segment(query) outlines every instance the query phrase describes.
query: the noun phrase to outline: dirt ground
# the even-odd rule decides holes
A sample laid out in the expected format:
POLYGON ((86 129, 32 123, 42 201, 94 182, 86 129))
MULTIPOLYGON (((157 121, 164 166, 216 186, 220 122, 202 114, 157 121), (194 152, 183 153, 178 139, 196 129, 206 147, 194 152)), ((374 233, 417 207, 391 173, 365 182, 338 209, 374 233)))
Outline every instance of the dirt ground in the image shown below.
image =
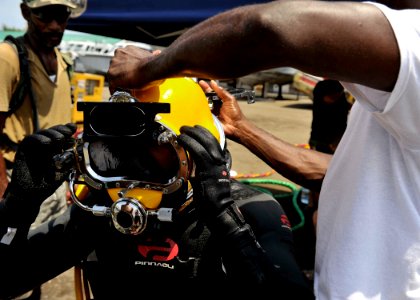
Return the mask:
MULTIPOLYGON (((259 126, 274 135, 294 144, 306 144, 309 138, 312 115, 312 103, 310 99, 305 98, 301 98, 297 100, 287 100, 259 99, 253 104, 247 104, 246 101, 241 101, 240 105, 245 115, 259 126)), ((247 176, 254 176, 257 174, 264 174, 272 170, 267 165, 240 145, 228 140, 228 147, 232 153, 233 161, 232 169, 238 173, 247 176)), ((76 300, 74 285, 74 270, 71 269, 54 279, 46 283, 42 287, 42 300, 76 300)), ((277 174, 273 174, 266 178, 273 179, 288 180, 277 174)))

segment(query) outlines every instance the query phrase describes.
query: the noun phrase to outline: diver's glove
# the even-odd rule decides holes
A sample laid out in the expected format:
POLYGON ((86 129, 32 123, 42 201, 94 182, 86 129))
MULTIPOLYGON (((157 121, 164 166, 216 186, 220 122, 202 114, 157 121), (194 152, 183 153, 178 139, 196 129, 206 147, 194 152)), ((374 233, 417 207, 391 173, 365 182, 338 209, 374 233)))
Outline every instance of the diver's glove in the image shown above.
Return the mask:
POLYGON ((180 130, 182 134, 178 138, 179 143, 188 151, 195 164, 195 177, 191 178, 191 182, 194 190, 194 199, 199 200, 199 209, 200 215, 204 220, 213 219, 232 203, 229 171, 227 165, 227 152, 222 150, 217 140, 208 130, 203 127, 196 125, 195 127, 183 126, 180 130))
POLYGON ((19 145, 15 158, 11 180, 5 192, 3 201, 0 202, 1 208, 0 213, 1 223, 7 220, 8 227, 16 227, 30 225, 35 219, 39 211, 41 203, 55 191, 68 177, 70 169, 59 170, 55 167, 54 160, 55 155, 60 154, 74 143, 73 136, 76 130, 76 124, 70 124, 56 126, 43 130, 37 132, 24 138, 19 145))
POLYGON ((194 192, 194 201, 198 201, 199 216, 205 223, 211 232, 220 240, 224 250, 229 256, 234 257, 233 261, 239 261, 235 269, 250 281, 255 282, 260 282, 264 281, 264 273, 261 269, 261 259, 265 259, 264 252, 257 241, 251 228, 247 223, 239 209, 231 197, 231 189, 229 171, 227 165, 229 161, 227 150, 222 150, 216 138, 206 129, 198 125, 193 127, 185 126, 180 128, 181 134, 178 138, 178 142, 187 151, 194 161, 196 166, 195 173, 195 178, 191 179, 194 192))
POLYGON ((214 136, 208 130, 201 126, 197 125, 193 127, 185 126, 180 128, 181 134, 178 138, 179 144, 184 147, 192 158, 196 166, 195 173, 195 177, 191 179, 194 192, 194 199, 198 200, 198 205, 199 215, 211 231, 216 231, 223 236, 228 235, 237 230, 248 226, 245 222, 241 213, 231 197, 231 188, 229 171, 228 166, 230 159, 229 154, 226 150, 222 150, 220 145, 214 136))
POLYGON ((231 162, 227 150, 222 150, 216 138, 207 130, 201 126, 197 125, 193 127, 186 126, 180 127, 181 134, 178 138, 179 144, 184 147, 195 162, 195 178, 191 179, 194 192, 194 201, 198 201, 199 215, 212 233, 220 240, 226 255, 231 257, 231 264, 238 278, 244 278, 247 282, 258 283, 264 282, 266 274, 263 269, 267 264, 266 255, 256 239, 252 229, 246 221, 231 197, 231 189, 229 172, 227 164, 231 162))

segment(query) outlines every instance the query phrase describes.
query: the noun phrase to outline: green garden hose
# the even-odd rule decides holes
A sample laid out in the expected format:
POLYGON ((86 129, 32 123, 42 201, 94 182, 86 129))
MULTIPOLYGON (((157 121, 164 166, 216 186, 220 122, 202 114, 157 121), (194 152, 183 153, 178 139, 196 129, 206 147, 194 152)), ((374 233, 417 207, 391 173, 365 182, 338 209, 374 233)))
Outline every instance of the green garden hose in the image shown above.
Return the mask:
POLYGON ((292 183, 288 182, 279 180, 265 179, 251 178, 253 179, 238 179, 239 182, 250 185, 254 188, 263 192, 269 194, 278 200, 282 197, 289 196, 288 194, 284 195, 285 194, 274 194, 269 190, 265 188, 256 185, 260 184, 264 184, 279 185, 284 186, 288 188, 292 191, 292 200, 293 206, 298 214, 300 219, 299 223, 292 227, 292 231, 298 229, 304 226, 305 220, 304 214, 299 206, 297 202, 298 196, 302 188, 298 188, 292 183))

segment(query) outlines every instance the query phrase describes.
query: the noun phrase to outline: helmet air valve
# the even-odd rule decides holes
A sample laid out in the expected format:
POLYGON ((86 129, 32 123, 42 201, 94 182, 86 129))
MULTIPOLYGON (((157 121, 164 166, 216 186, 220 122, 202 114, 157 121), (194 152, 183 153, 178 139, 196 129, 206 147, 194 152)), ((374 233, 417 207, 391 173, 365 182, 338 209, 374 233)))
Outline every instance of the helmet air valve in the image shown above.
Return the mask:
POLYGON ((136 200, 132 198, 122 198, 117 201, 111 206, 111 214, 114 225, 116 229, 125 234, 130 234, 135 235, 139 234, 145 230, 147 223, 147 212, 141 203, 136 200))
POLYGON ((143 232, 147 225, 147 220, 148 216, 152 216, 156 217, 159 221, 166 222, 172 222, 172 216, 173 208, 160 208, 154 211, 152 210, 146 210, 140 202, 133 198, 121 198, 112 205, 111 210, 111 214, 114 225, 116 229, 125 234, 137 235, 143 232))

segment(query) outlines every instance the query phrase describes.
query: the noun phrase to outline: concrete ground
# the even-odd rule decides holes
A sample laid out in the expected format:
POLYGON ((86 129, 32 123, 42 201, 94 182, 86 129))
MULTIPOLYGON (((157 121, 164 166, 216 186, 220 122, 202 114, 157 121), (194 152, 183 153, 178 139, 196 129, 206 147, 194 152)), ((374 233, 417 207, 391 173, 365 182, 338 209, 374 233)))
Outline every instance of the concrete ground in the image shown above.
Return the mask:
MULTIPOLYGON (((259 126, 274 135, 294 144, 306 144, 309 138, 312 115, 312 100, 305 98, 301 98, 297 100, 293 97, 294 100, 275 100, 270 99, 258 100, 253 104, 247 104, 246 101, 241 101, 240 105, 245 115, 259 126)), ((233 161, 232 169, 241 174, 248 176, 254 176, 257 174, 262 174, 272 171, 267 165, 240 145, 228 140, 228 147, 232 153, 233 161)), ((42 300, 76 300, 74 289, 74 270, 71 269, 54 279, 46 283, 42 287, 42 300)), ((277 174, 273 174, 265 178, 283 180, 288 180, 277 174)))

